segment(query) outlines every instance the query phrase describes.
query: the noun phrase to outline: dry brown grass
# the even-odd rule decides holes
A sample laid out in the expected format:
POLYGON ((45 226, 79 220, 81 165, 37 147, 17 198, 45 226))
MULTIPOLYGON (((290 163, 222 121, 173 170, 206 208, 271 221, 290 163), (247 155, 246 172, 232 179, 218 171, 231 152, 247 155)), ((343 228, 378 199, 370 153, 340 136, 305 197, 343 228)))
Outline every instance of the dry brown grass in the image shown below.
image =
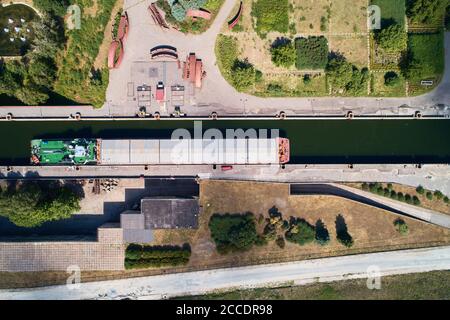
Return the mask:
POLYGON ((328 20, 328 14, 327 9, 330 8, 330 0, 290 0, 295 10, 291 14, 291 21, 295 23, 297 33, 301 34, 318 33, 324 33, 321 30, 321 18, 324 17, 328 20))
MULTIPOLYGON (((421 202, 420 207, 443 213, 450 215, 450 204, 445 203, 442 199, 438 200, 434 195, 432 200, 429 200, 425 195, 421 195, 416 192, 416 188, 410 186, 399 184, 393 183, 393 190, 397 192, 401 192, 405 195, 406 194, 413 196, 417 196, 421 202)), ((346 185, 361 189, 361 183, 346 183, 346 185)), ((384 189, 388 186, 385 182, 382 185, 384 189)))
MULTIPOLYGON (((288 184, 223 181, 208 181, 201 181, 200 189, 202 212, 199 217, 199 230, 155 230, 155 244, 182 244, 189 241, 192 249, 192 255, 189 263, 186 267, 142 270, 130 270, 119 272, 82 272, 82 281, 93 281, 153 275, 172 272, 182 272, 215 268, 290 261, 331 256, 441 245, 450 243, 450 230, 431 225, 404 217, 409 227, 409 235, 401 236, 395 229, 393 223, 398 216, 386 211, 344 199, 330 196, 290 196, 288 184), (215 213, 236 213, 253 212, 257 218, 260 214, 268 218, 268 211, 274 206, 278 208, 286 220, 291 216, 303 218, 313 225, 319 219, 323 220, 330 234, 330 243, 325 246, 310 244, 303 246, 286 242, 285 249, 280 249, 273 241, 262 247, 255 247, 250 251, 225 255, 218 254, 211 239, 208 224, 211 215, 215 213), (340 213, 345 219, 349 232, 354 240, 354 246, 349 249, 340 244, 336 239, 335 220, 340 213)), ((46 285, 66 282, 67 275, 62 272, 40 272, 38 273, 0 273, 0 288, 46 285)), ((259 232, 264 227, 263 223, 258 225, 259 232)))
POLYGON ((359 68, 368 67, 368 50, 367 37, 363 36, 329 36, 328 39, 329 43, 330 51, 339 53, 346 57, 348 61, 354 64, 359 68))
POLYGON ((331 33, 346 33, 363 32, 367 32, 367 0, 342 0, 338 1, 332 1, 331 9, 330 28, 331 33))

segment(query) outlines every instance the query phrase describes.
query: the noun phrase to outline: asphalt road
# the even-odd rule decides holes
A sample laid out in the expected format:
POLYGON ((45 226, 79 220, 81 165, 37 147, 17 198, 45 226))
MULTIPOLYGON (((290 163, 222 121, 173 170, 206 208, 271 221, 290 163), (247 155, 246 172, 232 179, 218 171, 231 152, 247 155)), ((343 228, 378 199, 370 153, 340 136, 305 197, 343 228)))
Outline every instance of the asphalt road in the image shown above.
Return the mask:
POLYGON ((249 288, 280 285, 292 282, 297 285, 305 284, 317 281, 324 282, 398 274, 425 272, 450 269, 450 246, 442 247, 387 252, 318 259, 286 263, 203 271, 136 278, 81 284, 79 288, 71 290, 64 285, 33 289, 9 290, 0 290, 0 299, 36 299, 40 300, 51 299, 158 299, 170 297, 201 294, 229 288, 249 288))

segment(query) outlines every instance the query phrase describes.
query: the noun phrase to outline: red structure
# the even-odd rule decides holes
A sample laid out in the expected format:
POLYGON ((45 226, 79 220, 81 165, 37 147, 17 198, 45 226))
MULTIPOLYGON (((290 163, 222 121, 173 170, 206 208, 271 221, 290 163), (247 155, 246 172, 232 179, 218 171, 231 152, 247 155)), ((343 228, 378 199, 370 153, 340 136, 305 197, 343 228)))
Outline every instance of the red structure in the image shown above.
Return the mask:
POLYGON ((285 138, 278 138, 278 149, 279 161, 281 164, 285 164, 289 162, 290 160, 290 143, 289 139, 285 138))
POLYGON ((156 25, 157 23, 160 27, 165 29, 169 29, 169 27, 159 11, 154 2, 148 8, 148 9, 154 21, 156 25))
POLYGON ((242 14, 243 8, 243 3, 241 0, 239 9, 237 13, 228 23, 229 29, 233 29, 236 24, 238 23, 240 18, 242 14))
POLYGON ((201 88, 202 86, 202 81, 204 76, 203 65, 202 61, 196 57, 195 53, 190 53, 186 60, 187 61, 183 63, 183 79, 192 82, 195 86, 197 88, 201 88))
POLYGON ((129 28, 129 20, 127 12, 124 12, 121 17, 118 28, 117 38, 112 40, 108 54, 108 68, 111 69, 118 68, 123 60, 124 52, 124 44, 128 34, 129 28))
POLYGON ((186 16, 194 18, 201 18, 206 20, 210 20, 211 18, 211 13, 208 11, 204 9, 195 10, 191 9, 190 9, 186 11, 186 16))

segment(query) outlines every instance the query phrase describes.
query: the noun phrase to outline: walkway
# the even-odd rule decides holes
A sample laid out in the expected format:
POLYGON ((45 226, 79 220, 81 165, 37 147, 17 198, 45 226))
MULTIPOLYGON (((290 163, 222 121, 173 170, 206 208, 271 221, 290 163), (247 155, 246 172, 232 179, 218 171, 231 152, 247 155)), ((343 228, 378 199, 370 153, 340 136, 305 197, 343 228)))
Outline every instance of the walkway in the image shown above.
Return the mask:
POLYGON ((125 0, 125 7, 130 18, 130 31, 127 42, 127 49, 124 59, 120 68, 110 72, 110 83, 108 88, 106 102, 103 108, 95 110, 88 106, 82 107, 22 107, 0 108, 0 117, 4 117, 10 112, 16 117, 68 117, 79 111, 84 117, 134 117, 138 111, 134 103, 127 102, 127 86, 131 78, 131 68, 134 63, 140 61, 149 61, 149 49, 157 45, 164 44, 171 45, 177 48, 181 58, 191 52, 195 52, 203 61, 207 76, 202 90, 197 95, 191 106, 183 107, 188 116, 207 116, 214 111, 221 116, 243 116, 262 115, 273 116, 281 111, 285 111, 288 115, 307 116, 341 116, 349 110, 353 111, 355 115, 392 116, 412 115, 416 111, 421 111, 423 115, 450 115, 450 38, 450 32, 445 34, 446 57, 446 68, 444 78, 438 88, 426 95, 418 97, 396 98, 341 98, 335 97, 313 98, 261 98, 239 93, 224 80, 218 69, 214 49, 216 37, 232 12, 237 0, 226 0, 210 29, 201 35, 187 35, 174 30, 164 31, 154 24, 146 9, 152 0, 125 0))
POLYGON ((292 282, 296 285, 302 285, 315 282, 324 282, 371 277, 434 271, 450 269, 450 246, 442 247, 386 252, 310 260, 286 263, 193 272, 98 282, 84 283, 77 289, 70 290, 64 285, 32 289, 8 290, 0 290, 0 299, 33 299, 37 300, 54 299, 122 299, 126 298, 137 299, 158 299, 178 296, 203 294, 217 290, 244 288, 250 288, 281 285, 292 282))
POLYGON ((338 184, 330 183, 332 184, 295 184, 291 185, 291 194, 296 195, 308 195, 312 194, 327 195, 331 195, 341 197, 389 211, 400 215, 404 215, 424 221, 450 229, 450 215, 448 215, 405 203, 358 189, 338 184))

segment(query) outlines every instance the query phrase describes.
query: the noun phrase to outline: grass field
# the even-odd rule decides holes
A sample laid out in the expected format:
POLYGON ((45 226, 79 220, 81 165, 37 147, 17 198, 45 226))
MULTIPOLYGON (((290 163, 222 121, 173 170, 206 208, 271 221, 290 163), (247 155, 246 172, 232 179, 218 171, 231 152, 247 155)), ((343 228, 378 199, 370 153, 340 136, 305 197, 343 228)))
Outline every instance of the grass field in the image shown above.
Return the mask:
POLYGON ((371 0, 371 5, 376 5, 380 7, 381 11, 382 27, 388 26, 394 23, 397 24, 404 25, 405 23, 406 9, 405 0, 371 0))
POLYGON ((385 77, 384 79, 385 73, 383 72, 373 72, 371 82, 372 94, 373 96, 392 97, 401 97, 405 96, 406 82, 404 78, 399 74, 400 79, 399 83, 393 86, 386 86, 385 83, 385 77))
POLYGON ((106 66, 106 60, 103 61, 103 66, 97 69, 94 67, 100 48, 105 36, 104 31, 109 21, 114 18, 112 11, 117 1, 105 0, 97 0, 95 6, 91 0, 82 0, 78 2, 84 13, 88 12, 90 14, 82 14, 81 29, 67 30, 66 35, 68 38, 67 47, 58 59, 59 70, 55 87, 56 93, 81 104, 92 104, 97 107, 101 107, 105 100, 106 89, 109 81, 109 72, 106 66))
POLYGON ((384 277, 381 280, 381 290, 368 290, 365 279, 327 283, 313 284, 302 286, 297 286, 278 288, 265 288, 246 290, 241 290, 211 294, 202 296, 188 297, 186 298, 202 300, 206 299, 221 300, 302 300, 363 300, 367 299, 372 300, 450 300, 450 271, 436 271, 432 272, 384 277))

